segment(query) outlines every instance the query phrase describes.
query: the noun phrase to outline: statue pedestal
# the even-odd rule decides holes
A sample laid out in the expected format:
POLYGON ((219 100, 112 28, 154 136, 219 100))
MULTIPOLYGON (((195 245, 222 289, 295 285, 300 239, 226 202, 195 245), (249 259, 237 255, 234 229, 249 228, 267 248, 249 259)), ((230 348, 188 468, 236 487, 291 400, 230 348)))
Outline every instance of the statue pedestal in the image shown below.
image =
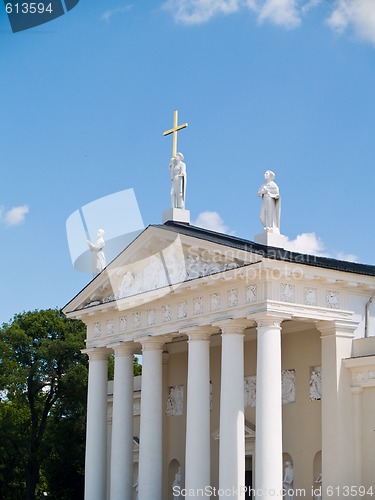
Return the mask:
POLYGON ((288 238, 285 236, 281 234, 277 234, 270 232, 266 232, 266 231, 260 234, 256 235, 255 236, 255 242, 263 245, 277 247, 285 249, 287 248, 288 238))
POLYGON ((170 208, 170 209, 164 212, 163 213, 163 223, 165 223, 169 221, 179 222, 183 223, 190 224, 190 211, 188 210, 177 208, 170 208))

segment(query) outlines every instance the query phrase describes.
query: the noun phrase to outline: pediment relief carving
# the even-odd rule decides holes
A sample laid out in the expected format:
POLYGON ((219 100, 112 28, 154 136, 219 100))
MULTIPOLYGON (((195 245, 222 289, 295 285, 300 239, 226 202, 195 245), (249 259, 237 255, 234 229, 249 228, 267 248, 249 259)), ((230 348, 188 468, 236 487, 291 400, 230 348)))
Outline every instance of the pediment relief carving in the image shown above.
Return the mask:
POLYGON ((113 266, 107 269, 108 279, 108 285, 100 288, 78 308, 85 308, 113 301, 120 300, 140 294, 160 289, 160 297, 168 293, 171 288, 175 289, 182 283, 203 277, 215 275, 245 266, 249 263, 233 256, 229 256, 217 251, 210 251, 196 247, 183 246, 179 237, 163 249, 151 255, 124 265, 113 266))

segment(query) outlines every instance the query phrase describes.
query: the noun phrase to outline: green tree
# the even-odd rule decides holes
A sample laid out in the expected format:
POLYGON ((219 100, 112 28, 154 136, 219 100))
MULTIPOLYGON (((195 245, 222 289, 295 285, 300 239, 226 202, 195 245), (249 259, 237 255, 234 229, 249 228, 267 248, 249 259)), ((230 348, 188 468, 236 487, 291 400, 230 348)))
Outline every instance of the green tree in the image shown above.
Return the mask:
MULTIPOLYGON (((79 351, 84 347, 85 327, 82 322, 68 319, 56 310, 44 310, 17 314, 11 322, 0 327, 0 388, 2 399, 0 406, 0 430, 5 438, 0 447, 0 498, 16 500, 22 498, 33 500, 38 496, 38 489, 51 488, 46 485, 47 477, 50 481, 59 474, 61 479, 67 468, 63 472, 64 462, 70 460, 69 464, 75 471, 77 482, 83 482, 85 409, 87 378, 87 358, 79 351), (58 473, 54 473, 54 467, 61 467, 58 473)), ((80 498, 72 496, 54 496, 54 498, 80 498)))

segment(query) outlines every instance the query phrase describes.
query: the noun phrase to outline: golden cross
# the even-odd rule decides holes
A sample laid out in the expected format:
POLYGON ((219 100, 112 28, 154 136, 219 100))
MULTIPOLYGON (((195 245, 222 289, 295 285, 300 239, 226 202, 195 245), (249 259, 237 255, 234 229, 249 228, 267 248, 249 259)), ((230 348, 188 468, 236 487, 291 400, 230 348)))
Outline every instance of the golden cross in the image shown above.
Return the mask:
POLYGON ((177 154, 177 135, 178 131, 187 127, 189 123, 185 123, 181 125, 178 125, 178 110, 174 110, 174 121, 173 128, 162 133, 165 136, 169 135, 173 133, 172 159, 173 158, 175 158, 177 154))

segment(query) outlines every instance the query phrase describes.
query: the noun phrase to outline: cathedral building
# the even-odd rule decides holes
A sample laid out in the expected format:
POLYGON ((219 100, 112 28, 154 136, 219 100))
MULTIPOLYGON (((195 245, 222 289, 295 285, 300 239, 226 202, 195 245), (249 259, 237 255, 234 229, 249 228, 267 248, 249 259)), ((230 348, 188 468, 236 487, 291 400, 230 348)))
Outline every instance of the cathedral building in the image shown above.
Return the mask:
POLYGON ((272 172, 267 171, 260 191, 264 231, 255 242, 191 226, 185 204, 186 180, 183 156, 176 153, 170 166, 172 189, 170 210, 164 214, 164 224, 149 226, 63 308, 67 317, 81 319, 87 326, 86 353, 89 359, 85 500, 169 500, 177 498, 266 499, 277 498, 342 499, 346 497, 372 499, 375 495, 375 309, 372 305, 375 289, 375 267, 288 251, 285 238, 279 232, 279 192, 272 172), (142 376, 133 378, 133 354, 142 354, 142 376), (109 355, 115 356, 114 381, 107 383, 109 355))

